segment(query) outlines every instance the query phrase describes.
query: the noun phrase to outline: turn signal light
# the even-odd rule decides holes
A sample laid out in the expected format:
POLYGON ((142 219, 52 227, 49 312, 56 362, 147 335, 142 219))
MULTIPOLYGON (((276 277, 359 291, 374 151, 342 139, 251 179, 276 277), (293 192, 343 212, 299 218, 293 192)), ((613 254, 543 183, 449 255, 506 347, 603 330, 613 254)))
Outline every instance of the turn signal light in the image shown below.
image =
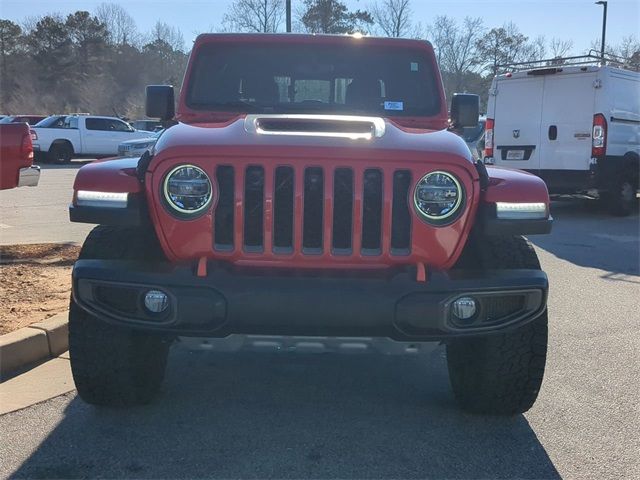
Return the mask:
POLYGON ((607 123, 604 115, 600 114, 595 114, 593 120, 592 143, 592 157, 601 157, 606 155, 606 145, 607 127, 607 123))
POLYGON ((34 157, 34 153, 32 143, 31 137, 25 134, 22 139, 21 150, 22 158, 26 160, 32 161, 34 157))
POLYGON ((494 119, 489 118, 486 120, 485 131, 485 157, 493 158, 494 154, 494 126, 495 124, 494 119))

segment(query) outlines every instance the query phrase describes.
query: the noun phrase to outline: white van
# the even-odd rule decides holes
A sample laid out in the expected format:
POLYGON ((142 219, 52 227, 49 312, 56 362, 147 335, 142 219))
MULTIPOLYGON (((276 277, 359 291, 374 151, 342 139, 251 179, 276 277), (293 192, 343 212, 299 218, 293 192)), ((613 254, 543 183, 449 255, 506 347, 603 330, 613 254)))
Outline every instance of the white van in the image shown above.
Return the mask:
POLYGON ((584 194, 605 200, 612 213, 620 215, 629 214, 636 203, 639 186, 640 146, 640 73, 610 66, 579 65, 567 66, 560 65, 513 72, 495 76, 490 89, 485 138, 485 163, 529 171, 544 179, 551 194, 584 194))

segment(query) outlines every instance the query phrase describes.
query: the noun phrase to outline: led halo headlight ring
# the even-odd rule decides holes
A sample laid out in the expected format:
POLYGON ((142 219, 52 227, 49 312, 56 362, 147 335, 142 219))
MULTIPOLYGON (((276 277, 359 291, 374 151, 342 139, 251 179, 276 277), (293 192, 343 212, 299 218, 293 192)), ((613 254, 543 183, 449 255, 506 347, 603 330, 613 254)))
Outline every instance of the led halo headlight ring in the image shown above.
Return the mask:
POLYGON ((453 174, 443 171, 432 171, 423 176, 416 184, 413 197, 414 201, 414 207, 418 215, 426 222, 435 226, 443 226, 452 223, 459 215, 463 211, 463 207, 465 202, 465 191, 461 183, 453 174))
MULTIPOLYGON (((162 196, 167 209, 173 214, 183 218, 195 218, 201 214, 211 205, 213 198, 213 186, 209 177, 203 169, 197 166, 190 164, 182 164, 175 167, 166 174, 162 184, 162 196), (195 194, 170 192, 170 182, 176 174, 185 169, 192 169, 199 177, 191 180, 206 180, 207 190, 200 195, 195 194), (175 197, 197 198, 198 196, 207 198, 202 202, 196 202, 195 207, 189 208, 184 203, 178 203, 175 197)), ((187 183, 189 179, 183 179, 187 183)))

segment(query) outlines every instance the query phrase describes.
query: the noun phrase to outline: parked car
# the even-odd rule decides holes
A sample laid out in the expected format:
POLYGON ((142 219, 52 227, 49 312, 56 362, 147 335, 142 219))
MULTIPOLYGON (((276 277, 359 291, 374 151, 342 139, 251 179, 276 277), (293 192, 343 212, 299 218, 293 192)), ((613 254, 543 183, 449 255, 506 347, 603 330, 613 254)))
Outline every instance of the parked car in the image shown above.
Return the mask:
POLYGON ((147 151, 151 150, 157 141, 163 130, 151 134, 148 137, 135 140, 131 140, 121 143, 118 147, 118 156, 125 156, 140 157, 147 151))
POLYGON ((40 175, 40 171, 39 167, 33 165, 33 151, 29 128, 26 123, 10 123, 6 124, 0 124, 0 189, 2 190, 25 186, 37 186, 40 175))
POLYGON ((640 180, 640 73, 609 66, 563 65, 556 67, 543 67, 499 75, 494 78, 489 97, 485 155, 487 162, 502 166, 523 169, 543 178, 552 194, 583 194, 599 197, 605 201, 613 214, 626 215, 637 205, 636 195, 640 180))
MULTIPOLYGON (((550 226, 548 189, 539 177, 514 170, 492 168, 474 161, 465 142, 448 128, 447 106, 434 51, 429 43, 417 40, 319 35, 205 35, 196 38, 176 113, 181 122, 165 131, 152 151, 140 157, 98 161, 82 167, 76 176, 70 220, 98 224, 87 238, 73 270, 73 293, 69 317, 71 367, 80 398, 97 405, 134 404, 151 401, 162 384, 170 342, 179 336, 214 338, 209 345, 273 347, 279 349, 416 351, 426 342, 445 343, 453 392, 467 410, 511 415, 531 408, 542 383, 547 343, 547 281, 532 245, 520 235, 549 232, 550 226)), ((167 121, 174 117, 174 87, 151 86, 147 88, 147 116, 167 121)), ((451 108, 453 128, 477 125, 479 102, 477 95, 454 95, 451 108)))
POLYGON ((37 115, 13 115, 11 116, 6 116, 0 120, 0 124, 19 123, 26 123, 30 125, 34 125, 45 118, 47 116, 37 115))
POLYGON ((45 118, 40 121, 34 125, 34 127, 43 128, 63 128, 65 119, 70 115, 62 114, 64 115, 52 115, 45 118))
POLYGON ((127 123, 117 117, 110 117, 79 115, 68 115, 62 120, 58 119, 54 120, 52 125, 46 126, 36 126, 32 128, 34 145, 37 158, 58 163, 69 163, 72 158, 116 156, 118 152, 118 145, 124 141, 147 137, 150 133, 135 130, 127 123))
POLYGON ((465 127, 462 130, 462 137, 467 144, 475 160, 480 160, 483 158, 484 146, 484 137, 486 120, 486 116, 480 116, 477 126, 465 127))
POLYGON ((155 132, 163 129, 162 123, 156 120, 144 119, 146 120, 137 120, 132 122, 131 124, 134 128, 138 130, 142 130, 151 132, 155 132))

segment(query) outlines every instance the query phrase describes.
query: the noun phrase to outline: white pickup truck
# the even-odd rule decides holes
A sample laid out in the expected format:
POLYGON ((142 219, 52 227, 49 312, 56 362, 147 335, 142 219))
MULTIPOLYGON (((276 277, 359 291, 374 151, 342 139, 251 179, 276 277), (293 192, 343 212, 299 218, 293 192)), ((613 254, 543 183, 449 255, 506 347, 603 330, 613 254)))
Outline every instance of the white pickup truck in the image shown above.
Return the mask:
POLYGON ((128 123, 115 117, 75 115, 50 117, 31 128, 31 133, 36 159, 58 163, 69 163, 72 158, 87 157, 93 158, 117 155, 119 144, 125 141, 148 137, 150 132, 134 130, 128 123))

